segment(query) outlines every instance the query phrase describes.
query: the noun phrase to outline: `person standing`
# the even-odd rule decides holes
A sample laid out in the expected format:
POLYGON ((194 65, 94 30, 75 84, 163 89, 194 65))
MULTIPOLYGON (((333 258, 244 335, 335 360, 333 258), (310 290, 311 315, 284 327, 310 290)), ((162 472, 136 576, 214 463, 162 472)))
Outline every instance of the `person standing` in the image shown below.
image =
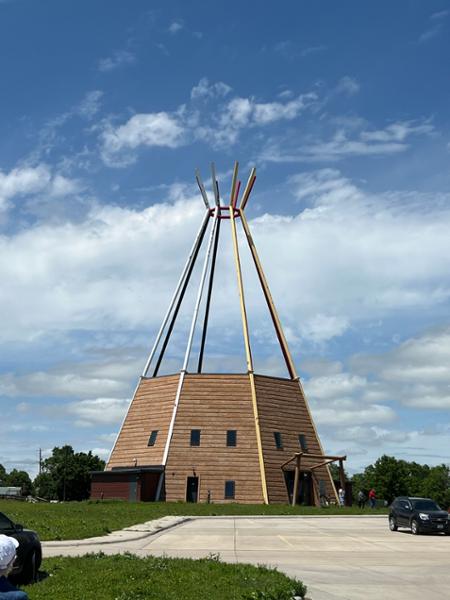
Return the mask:
POLYGON ((339 502, 340 506, 344 506, 345 504, 345 491, 341 488, 340 487, 338 492, 339 502))
POLYGON ((20 543, 15 538, 1 534, 0 535, 0 600, 29 600, 28 595, 24 592, 19 590, 9 582, 7 578, 13 567, 16 556, 16 550, 20 543))
POLYGON ((372 509, 376 508, 375 507, 376 501, 376 493, 373 487, 369 492, 369 504, 372 509))
POLYGON ((363 490, 360 490, 358 493, 357 497, 358 501, 358 507, 362 509, 366 508, 365 507, 366 497, 363 490))

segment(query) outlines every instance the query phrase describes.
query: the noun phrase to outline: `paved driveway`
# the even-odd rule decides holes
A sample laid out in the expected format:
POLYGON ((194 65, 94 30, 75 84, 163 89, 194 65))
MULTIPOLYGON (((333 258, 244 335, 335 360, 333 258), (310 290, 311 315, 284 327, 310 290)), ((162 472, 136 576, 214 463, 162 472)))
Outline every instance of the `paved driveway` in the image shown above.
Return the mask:
MULTIPOLYGON (((314 600, 445 600, 450 599, 450 536, 414 536, 405 531, 393 533, 388 530, 386 517, 237 517, 197 518, 155 535, 117 546, 111 543, 98 549, 110 553, 127 550, 142 556, 149 554, 189 557, 204 557, 211 553, 220 553, 221 559, 230 562, 245 562, 275 566, 284 572, 302 579, 309 587, 308 595, 314 600)), ((82 553, 79 549, 66 554, 82 553)))

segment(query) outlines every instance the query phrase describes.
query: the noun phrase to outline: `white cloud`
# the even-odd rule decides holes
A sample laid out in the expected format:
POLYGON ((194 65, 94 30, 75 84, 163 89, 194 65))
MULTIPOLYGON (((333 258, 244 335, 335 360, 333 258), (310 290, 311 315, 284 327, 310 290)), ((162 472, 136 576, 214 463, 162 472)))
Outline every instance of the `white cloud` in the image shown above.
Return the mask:
POLYGON ((110 72, 118 68, 125 66, 130 65, 136 62, 136 58, 134 54, 129 51, 125 50, 120 50, 115 52, 110 56, 99 60, 97 66, 98 70, 102 72, 110 72))
POLYGON ((90 400, 84 400, 71 403, 61 410, 66 412, 75 419, 75 425, 81 427, 89 427, 97 425, 118 425, 121 421, 130 401, 129 399, 106 398, 97 398, 90 400))
POLYGON ((410 146, 409 139, 413 136, 434 134, 434 126, 428 121, 423 122, 401 121, 389 125, 382 129, 377 130, 363 129, 357 131, 354 122, 351 127, 343 126, 336 131, 329 140, 324 140, 313 137, 301 144, 292 145, 281 140, 271 139, 261 151, 260 160, 277 163, 302 162, 324 162, 337 161, 347 157, 356 156, 379 156, 397 154, 406 151, 410 146))
POLYGON ((168 28, 169 33, 174 34, 172 35, 179 33, 184 27, 184 26, 183 22, 178 20, 179 21, 176 21, 172 22, 168 28))
MULTIPOLYGON (((405 205, 400 194, 370 196, 334 169, 299 175, 288 182, 293 192, 304 203, 299 213, 292 216, 265 215, 252 221, 250 225, 284 322, 295 341, 305 337, 318 341, 338 336, 360 323, 390 316, 400 310, 430 310, 446 304, 450 297, 450 254, 447 249, 450 214, 443 199, 419 195, 405 205)), ((28 339, 44 331, 148 327, 149 332, 157 325, 178 275, 202 215, 202 204, 196 192, 194 198, 178 187, 177 200, 169 204, 156 204, 142 211, 108 206, 92 208, 86 219, 77 223, 52 224, 46 223, 0 238, 0 280, 4 283, 0 300, 0 314, 6 315, 0 331, 2 339, 28 339), (165 256, 162 270, 160 256, 165 256)), ((228 298, 235 294, 235 279, 218 277, 216 302, 220 323, 226 323, 231 313, 228 298)), ((258 320, 265 312, 257 280, 247 279, 249 302, 256 302, 252 312, 258 320)), ((224 243, 219 265, 232 261, 231 246, 224 243)), ((244 262, 248 274, 252 266, 244 262)))
POLYGON ((178 117, 165 112, 138 114, 131 117, 126 123, 115 128, 109 125, 101 135, 102 155, 104 161, 111 166, 118 164, 124 166, 134 161, 134 156, 127 151, 133 150, 140 146, 150 147, 154 146, 176 148, 183 145, 185 130, 178 117))
POLYGON ((389 352, 381 356, 365 355, 353 357, 352 366, 361 373, 375 373, 377 378, 399 403, 416 408, 450 410, 450 327, 439 330, 431 331, 417 337, 408 339, 389 352))
POLYGON ((86 118, 91 119, 99 112, 101 104, 101 100, 103 96, 103 92, 99 90, 93 90, 86 93, 84 97, 79 105, 76 110, 81 116, 86 118))
POLYGON ((78 192, 81 186, 79 182, 73 179, 69 179, 57 173, 53 174, 48 166, 43 163, 35 167, 18 167, 13 169, 7 173, 0 171, 0 212, 10 208, 12 200, 17 197, 21 198, 38 194, 47 194, 53 197, 60 197, 69 195, 78 192))
POLYGON ((232 89, 231 87, 223 82, 210 83, 206 76, 200 79, 198 84, 192 88, 191 93, 191 99, 195 100, 198 99, 208 99, 224 97, 230 93, 232 89))

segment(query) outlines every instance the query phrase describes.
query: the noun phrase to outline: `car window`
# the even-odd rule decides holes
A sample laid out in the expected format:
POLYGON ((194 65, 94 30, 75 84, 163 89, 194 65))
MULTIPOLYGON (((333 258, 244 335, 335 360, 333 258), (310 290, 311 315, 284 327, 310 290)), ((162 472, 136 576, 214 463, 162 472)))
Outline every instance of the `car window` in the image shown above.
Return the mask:
POLYGON ((12 522, 2 513, 0 513, 0 530, 3 529, 10 529, 12 526, 12 522))
POLYGON ((417 510, 441 510, 439 506, 434 501, 424 499, 426 500, 419 500, 413 501, 413 505, 416 511, 417 510))

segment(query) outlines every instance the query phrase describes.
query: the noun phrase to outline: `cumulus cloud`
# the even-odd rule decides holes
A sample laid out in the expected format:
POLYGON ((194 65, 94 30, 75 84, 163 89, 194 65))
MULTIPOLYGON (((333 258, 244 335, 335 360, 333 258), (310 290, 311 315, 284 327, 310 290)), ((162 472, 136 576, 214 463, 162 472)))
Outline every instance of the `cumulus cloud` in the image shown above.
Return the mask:
POLYGON ((176 148, 184 144, 184 127, 177 116, 164 112, 155 113, 137 114, 131 117, 126 123, 115 128, 110 124, 101 135, 101 147, 102 157, 106 164, 125 166, 135 161, 135 155, 129 152, 140 146, 152 147, 152 146, 176 148))
MULTIPOLYGON (((284 321, 294 340, 309 339, 318 343, 340 335, 356 324, 387 316, 400 309, 428 309, 445 305, 450 296, 448 237, 449 212, 445 205, 426 196, 427 212, 422 212, 425 199, 418 195, 416 204, 404 205, 401 194, 370 196, 334 169, 303 174, 289 180, 288 185, 303 204, 297 215, 282 216, 267 214, 253 220, 250 224, 284 321)), ((92 208, 86 219, 77 223, 52 224, 42 223, 31 229, 0 238, 2 294, 0 298, 0 313, 9 315, 0 333, 4 339, 31 337, 43 330, 130 328, 144 325, 154 327, 163 311, 201 218, 202 202, 179 191, 183 197, 166 204, 156 204, 142 211, 108 206, 92 208), (149 298, 156 310, 148 310, 149 298), (160 256, 164 256, 164 267, 162 271, 160 256)), ((235 292, 235 282, 232 276, 223 280, 217 277, 217 301, 219 319, 225 323, 230 315, 228 297, 235 292)), ((251 301, 255 300, 255 318, 265 314, 257 280, 248 279, 248 294, 251 301)), ((220 259, 225 265, 232 260, 231 247, 224 243, 220 259)), ((252 271, 244 256, 244 264, 248 274, 252 271)))
POLYGON ((59 197, 68 195, 74 193, 79 190, 80 184, 75 180, 67 178, 57 173, 53 174, 50 168, 46 164, 41 164, 35 167, 18 167, 13 169, 7 173, 0 171, 0 212, 7 210, 10 206, 13 199, 17 197, 24 197, 44 193, 54 197, 59 197))

